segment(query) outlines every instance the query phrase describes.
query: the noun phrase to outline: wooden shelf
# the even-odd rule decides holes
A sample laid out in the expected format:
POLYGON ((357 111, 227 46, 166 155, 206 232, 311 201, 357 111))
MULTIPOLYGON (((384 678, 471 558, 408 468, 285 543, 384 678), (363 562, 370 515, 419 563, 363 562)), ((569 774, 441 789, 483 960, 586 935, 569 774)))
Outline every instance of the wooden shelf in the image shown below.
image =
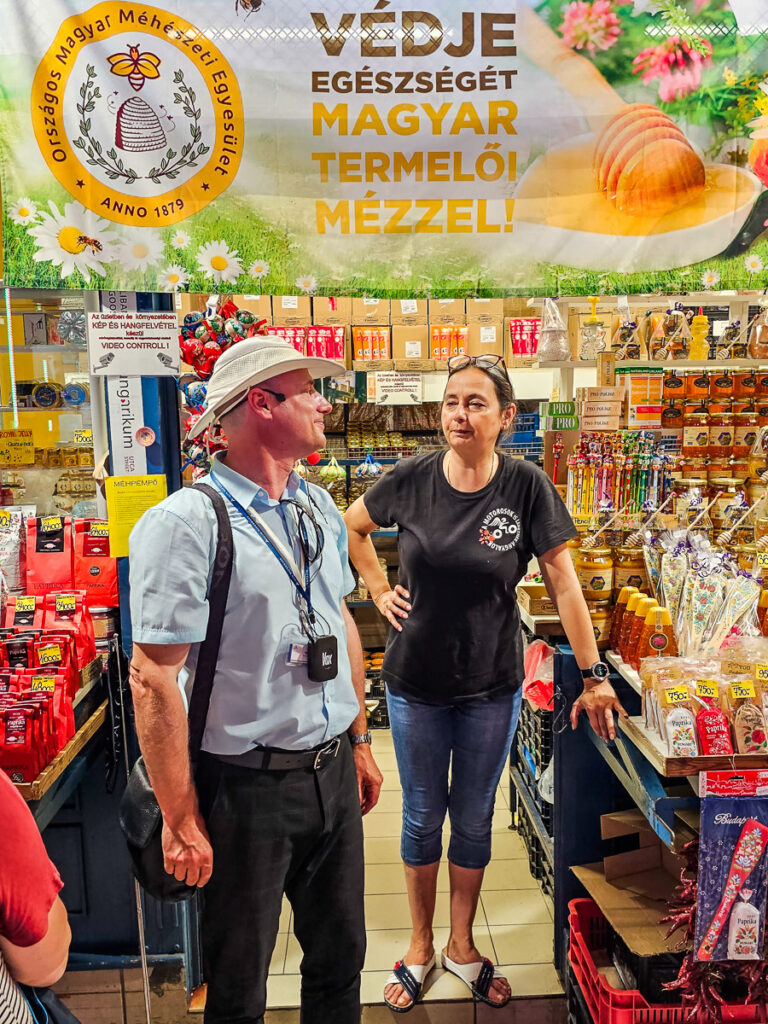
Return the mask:
POLYGON ((639 717, 619 718, 619 726, 621 730, 659 774, 667 778, 683 777, 696 775, 701 771, 761 769, 768 769, 768 755, 746 754, 723 756, 673 757, 667 754, 666 747, 659 735, 645 729, 643 718, 639 717))
MULTIPOLYGON (((639 359, 637 360, 616 360, 616 368, 644 368, 649 367, 666 369, 673 368, 684 369, 707 368, 749 368, 768 367, 768 359, 726 359, 704 360, 663 360, 639 359)), ((541 361, 532 369, 561 369, 596 368, 596 360, 576 360, 572 361, 541 361)))
POLYGON ((641 695, 642 685, 639 674, 629 665, 623 661, 618 653, 608 650, 605 654, 605 659, 632 688, 641 695))
POLYGON ((33 782, 27 783, 17 783, 16 787, 24 799, 29 802, 40 800, 43 796, 61 776, 67 768, 99 731, 105 722, 108 702, 104 701, 67 744, 33 782))
POLYGON ((521 622, 535 635, 554 633, 563 635, 564 631, 559 616, 555 615, 532 615, 528 612, 518 605, 521 622))

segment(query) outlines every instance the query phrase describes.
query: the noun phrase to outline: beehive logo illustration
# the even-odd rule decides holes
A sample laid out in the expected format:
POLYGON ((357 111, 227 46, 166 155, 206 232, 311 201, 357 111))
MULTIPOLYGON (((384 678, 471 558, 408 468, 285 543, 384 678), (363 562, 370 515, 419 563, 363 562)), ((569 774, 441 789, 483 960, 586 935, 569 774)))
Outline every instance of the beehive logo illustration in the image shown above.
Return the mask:
MULTIPOLYGON (((127 152, 149 152, 163 148, 166 143, 166 135, 158 115, 142 97, 133 96, 123 102, 116 111, 115 144, 117 148, 127 152)), ((126 78, 134 91, 139 93, 147 79, 159 79, 161 59, 152 52, 141 53, 138 45, 129 45, 127 54, 121 52, 110 55, 107 59, 112 74, 126 78)))

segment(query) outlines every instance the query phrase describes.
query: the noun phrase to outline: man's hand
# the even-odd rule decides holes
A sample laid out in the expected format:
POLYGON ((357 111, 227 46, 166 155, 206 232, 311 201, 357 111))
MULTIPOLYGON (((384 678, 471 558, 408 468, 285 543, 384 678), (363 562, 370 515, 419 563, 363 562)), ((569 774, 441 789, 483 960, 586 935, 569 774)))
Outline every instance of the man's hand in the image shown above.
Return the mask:
POLYGON ((375 806, 378 801, 383 780, 382 775, 376 764, 369 744, 363 743, 353 747, 353 752, 358 782, 359 796, 362 815, 366 814, 375 806))
POLYGON ((613 688, 609 682, 605 681, 596 684, 590 688, 585 687, 584 691, 574 702, 571 712, 571 724, 574 731, 578 726, 578 721, 581 710, 586 711, 592 728, 598 736, 605 740, 615 740, 615 733, 614 710, 625 718, 629 716, 619 701, 613 688))
POLYGON ((206 827, 201 815, 197 811, 192 815, 185 817, 173 830, 164 821, 162 837, 165 870, 179 881, 192 886, 204 887, 211 878, 213 864, 213 853, 206 827))

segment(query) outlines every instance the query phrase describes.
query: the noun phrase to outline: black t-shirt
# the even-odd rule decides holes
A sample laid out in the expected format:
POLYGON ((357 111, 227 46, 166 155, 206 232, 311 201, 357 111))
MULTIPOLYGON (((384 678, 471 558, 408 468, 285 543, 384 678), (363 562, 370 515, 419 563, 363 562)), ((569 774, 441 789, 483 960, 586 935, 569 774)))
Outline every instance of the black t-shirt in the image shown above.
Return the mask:
POLYGON ((519 687, 524 677, 522 637, 515 589, 533 555, 539 556, 576 535, 576 529, 559 494, 543 471, 529 463, 502 456, 492 480, 478 492, 464 493, 450 486, 443 471, 443 451, 404 459, 364 494, 364 503, 371 519, 382 528, 397 524, 400 582, 410 593, 411 610, 400 633, 391 628, 381 675, 392 690, 433 703, 456 703, 469 698, 485 697, 519 687))

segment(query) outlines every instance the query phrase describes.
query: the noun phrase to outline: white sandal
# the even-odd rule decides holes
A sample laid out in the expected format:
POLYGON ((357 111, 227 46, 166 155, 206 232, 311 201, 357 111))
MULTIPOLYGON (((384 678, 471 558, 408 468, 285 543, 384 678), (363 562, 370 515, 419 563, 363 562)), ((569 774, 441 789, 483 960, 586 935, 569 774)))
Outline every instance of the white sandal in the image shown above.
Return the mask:
POLYGON ((385 987, 394 984, 400 985, 412 1001, 404 1006, 391 1002, 384 995, 384 1001, 391 1010, 400 1013, 408 1012, 415 1006, 420 996, 424 982, 427 976, 436 966, 434 953, 430 960, 425 965, 406 965, 402 959, 395 964, 394 970, 385 983, 385 987))
POLYGON ((511 994, 502 1002, 492 1000, 488 994, 494 979, 507 979, 497 970, 489 959, 484 957, 481 961, 465 964, 461 964, 451 960, 444 949, 441 955, 442 966, 445 970, 455 975, 469 987, 474 997, 494 1008, 500 1008, 506 1005, 511 999, 511 994))

